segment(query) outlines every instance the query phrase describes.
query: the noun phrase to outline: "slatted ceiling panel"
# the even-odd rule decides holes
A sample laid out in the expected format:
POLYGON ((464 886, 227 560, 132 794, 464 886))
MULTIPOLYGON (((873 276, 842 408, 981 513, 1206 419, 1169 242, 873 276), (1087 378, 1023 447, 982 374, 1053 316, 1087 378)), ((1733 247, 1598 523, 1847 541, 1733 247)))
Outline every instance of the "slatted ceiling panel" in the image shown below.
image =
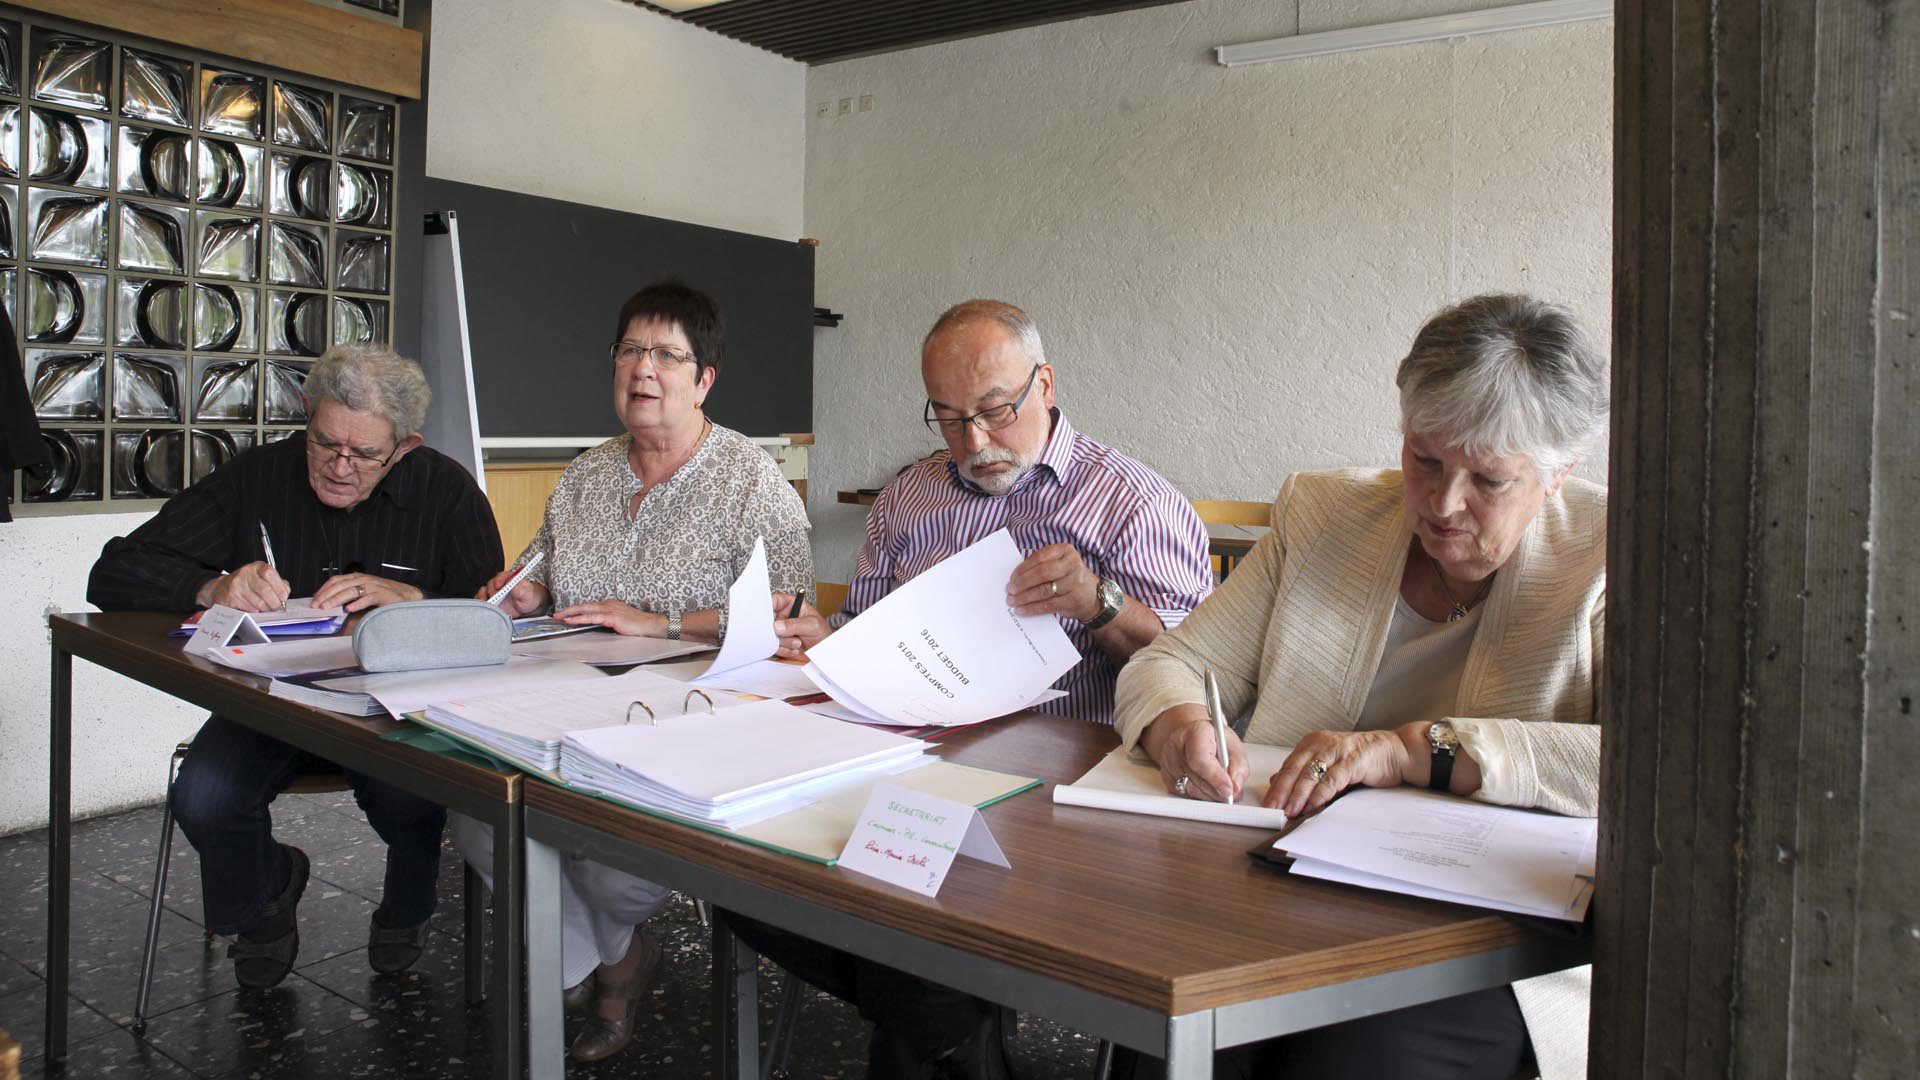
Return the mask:
POLYGON ((731 0, 679 13, 639 0, 630 0, 637 5, 810 65, 1013 29, 1177 2, 1181 0, 731 0))

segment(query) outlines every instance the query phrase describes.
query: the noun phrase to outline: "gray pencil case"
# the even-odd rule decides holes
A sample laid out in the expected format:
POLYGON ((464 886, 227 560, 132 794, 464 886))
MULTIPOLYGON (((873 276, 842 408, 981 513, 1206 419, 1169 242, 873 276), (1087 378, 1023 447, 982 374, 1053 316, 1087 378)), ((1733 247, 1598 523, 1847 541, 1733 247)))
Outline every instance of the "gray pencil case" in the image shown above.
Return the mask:
POLYGON ((503 664, 508 659, 512 633, 512 619, 498 607, 474 599, 431 599, 387 605, 374 610, 361 619, 353 634, 354 652, 361 668, 369 673, 503 664))

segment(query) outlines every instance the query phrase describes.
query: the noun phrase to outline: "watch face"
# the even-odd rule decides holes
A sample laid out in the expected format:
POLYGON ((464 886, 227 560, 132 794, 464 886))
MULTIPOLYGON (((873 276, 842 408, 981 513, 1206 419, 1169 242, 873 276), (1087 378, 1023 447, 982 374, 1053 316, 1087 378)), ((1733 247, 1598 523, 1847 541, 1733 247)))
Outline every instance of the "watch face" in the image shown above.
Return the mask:
POLYGON ((1444 722, 1436 722, 1430 726, 1427 732, 1428 739, 1432 747, 1438 751, 1452 751, 1458 746, 1457 734, 1452 725, 1444 722))

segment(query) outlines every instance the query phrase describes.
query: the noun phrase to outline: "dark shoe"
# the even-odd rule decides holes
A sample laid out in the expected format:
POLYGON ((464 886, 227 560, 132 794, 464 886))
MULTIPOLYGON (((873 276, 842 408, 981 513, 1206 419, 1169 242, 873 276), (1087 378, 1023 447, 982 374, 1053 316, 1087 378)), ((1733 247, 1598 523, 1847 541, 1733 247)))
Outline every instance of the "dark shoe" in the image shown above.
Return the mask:
POLYGON ((626 1002, 624 1015, 618 1020, 605 1019, 597 1010, 589 1013, 585 1026, 572 1044, 570 1055, 575 1061, 588 1062, 602 1060, 623 1050, 632 1039, 640 1006, 646 998, 660 961, 660 949, 650 934, 636 930, 633 947, 647 950, 632 978, 623 983, 612 983, 596 976, 597 992, 596 1002, 609 1000, 626 1002))
POLYGON ((235 977, 240 986, 251 989, 267 989, 279 984, 290 971, 298 954, 297 905, 309 879, 310 864, 306 855, 298 848, 280 844, 289 865, 288 882, 280 893, 264 905, 253 927, 241 934, 228 950, 228 958, 234 961, 235 977))
POLYGON ((428 919, 412 927, 390 928, 382 925, 377 911, 371 920, 368 953, 370 966, 377 972, 390 974, 403 971, 412 966, 423 953, 428 931, 428 919))
POLYGON ((563 1008, 566 1013, 577 1014, 584 1014, 588 1012, 594 1000, 597 980, 592 972, 578 984, 565 989, 562 996, 563 1008))

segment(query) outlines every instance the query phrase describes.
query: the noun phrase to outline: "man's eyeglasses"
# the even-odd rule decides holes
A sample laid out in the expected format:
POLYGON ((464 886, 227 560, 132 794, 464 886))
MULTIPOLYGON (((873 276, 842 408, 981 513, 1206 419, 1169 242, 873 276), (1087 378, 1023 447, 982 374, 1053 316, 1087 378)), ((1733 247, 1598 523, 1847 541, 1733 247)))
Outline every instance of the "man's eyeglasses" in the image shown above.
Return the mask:
POLYGON ((324 467, 331 467, 335 458, 345 459, 356 471, 371 472, 384 468, 398 451, 398 446, 383 456, 370 455, 309 432, 307 438, 307 453, 324 467))
POLYGON ((643 357, 649 358, 657 369, 673 368, 694 362, 695 358, 691 353, 664 345, 644 346, 625 341, 615 341, 609 347, 610 360, 617 366, 629 366, 636 363, 643 357))
POLYGON ((934 403, 930 400, 926 403, 923 418, 928 427, 943 437, 961 437, 969 424, 976 425, 988 433, 1007 427, 1017 419, 1018 410, 1031 393, 1040 364, 1035 364, 1020 395, 1013 400, 968 416, 948 418, 936 416, 934 403))

